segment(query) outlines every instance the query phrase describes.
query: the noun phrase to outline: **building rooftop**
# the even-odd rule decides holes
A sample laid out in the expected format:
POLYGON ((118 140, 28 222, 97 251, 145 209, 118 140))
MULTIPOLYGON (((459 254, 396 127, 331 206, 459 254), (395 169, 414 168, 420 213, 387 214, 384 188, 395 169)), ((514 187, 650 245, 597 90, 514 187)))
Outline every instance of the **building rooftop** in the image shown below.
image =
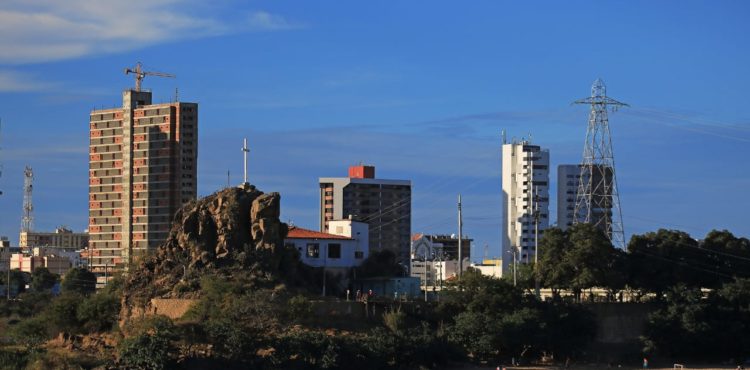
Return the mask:
POLYGON ((320 232, 302 228, 295 226, 290 226, 286 239, 329 239, 348 240, 352 240, 352 238, 344 236, 320 232))

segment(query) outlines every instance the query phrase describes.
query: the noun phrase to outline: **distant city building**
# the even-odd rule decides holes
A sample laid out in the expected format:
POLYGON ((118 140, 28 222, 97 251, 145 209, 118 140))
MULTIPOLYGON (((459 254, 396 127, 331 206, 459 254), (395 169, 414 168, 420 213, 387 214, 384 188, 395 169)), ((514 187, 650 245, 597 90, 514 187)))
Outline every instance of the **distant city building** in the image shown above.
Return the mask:
MULTIPOLYGON (((412 238, 412 255, 410 271, 411 276, 419 278, 423 288, 426 286, 428 291, 439 290, 443 287, 446 281, 457 276, 459 265, 457 255, 457 248, 458 240, 455 236, 441 235, 436 236, 421 234, 415 234, 412 238), (443 242, 436 242, 440 240, 443 242)), ((468 252, 466 257, 462 255, 464 272, 470 266, 468 252)), ((462 248, 470 243, 471 239, 463 239, 462 248)))
POLYGON ((353 267, 359 266, 369 256, 368 233, 368 224, 350 220, 331 220, 329 224, 330 228, 334 233, 326 233, 305 229, 292 225, 285 240, 285 245, 293 247, 298 250, 302 262, 313 267, 325 267, 332 272, 345 273, 353 267))
POLYGON ((330 221, 351 218, 356 221, 364 222, 369 225, 369 247, 371 252, 389 250, 395 253, 398 261, 407 266, 409 261, 411 226, 411 182, 407 180, 392 180, 376 179, 374 166, 350 166, 349 177, 341 178, 319 178, 320 194, 320 232, 330 232, 330 221))
MULTIPOLYGON (((565 230, 577 222, 583 222, 583 216, 574 214, 581 180, 581 165, 562 164, 558 166, 557 213, 557 224, 561 229, 565 230)), ((607 186, 595 189, 601 194, 592 194, 592 218, 590 223, 595 225, 606 233, 610 229, 607 224, 612 218, 612 214, 611 191, 608 195, 603 193, 611 187, 607 186)), ((597 165, 595 170, 590 171, 595 175, 594 183, 604 176, 607 184, 611 184, 612 178, 612 171, 601 165, 597 165)))
MULTIPOLYGON (((423 240, 429 241, 430 250, 431 250, 429 259, 446 260, 458 260, 458 237, 454 234, 449 235, 443 234, 427 234, 417 233, 412 236, 412 259, 423 258, 423 253, 415 249, 424 243, 418 241, 423 240)), ((463 236, 461 245, 462 255, 462 259, 470 259, 471 255, 471 244, 474 240, 463 236)))
POLYGON ((10 267, 10 262, 12 254, 21 252, 18 247, 11 247, 9 241, 7 237, 3 236, 4 237, 0 237, 0 271, 6 272, 10 267))
POLYGON ((575 223, 576 219, 574 212, 576 203, 576 196, 580 182, 581 170, 580 165, 563 164, 558 166, 557 181, 557 226, 563 230, 566 230, 575 223))
POLYGON ((44 258, 40 256, 27 255, 20 253, 15 253, 11 255, 10 264, 10 270, 18 270, 30 273, 37 268, 44 267, 44 258))
POLYGON ((535 232, 535 209, 539 212, 538 228, 540 237, 549 224, 549 151, 527 141, 516 142, 515 140, 511 143, 503 143, 502 148, 502 180, 504 221, 502 231, 503 271, 508 271, 507 267, 513 260, 514 256, 519 262, 526 263, 534 261, 535 232))
POLYGON ((89 201, 89 251, 91 268, 99 277, 99 283, 104 283, 105 270, 121 270, 138 257, 162 243, 167 237, 173 216, 182 204, 197 197, 197 162, 198 104, 179 102, 152 105, 152 93, 148 91, 126 90, 123 94, 123 107, 91 111, 90 116, 89 201))
POLYGON ((32 250, 32 254, 36 256, 52 256, 63 257, 67 258, 70 262, 72 268, 88 268, 88 261, 83 255, 85 251, 81 249, 77 250, 71 250, 66 248, 52 247, 34 247, 32 250))
POLYGON ((31 273, 36 269, 41 267, 45 267, 52 273, 60 275, 64 275, 68 270, 74 267, 79 267, 81 262, 80 252, 78 252, 56 248, 51 248, 35 247, 32 254, 22 253, 15 253, 11 254, 10 263, 10 268, 31 273))
POLYGON ((472 264, 471 267, 479 271, 483 275, 498 278, 502 278, 502 259, 487 259, 489 260, 484 260, 480 263, 472 264))
POLYGON ((20 232, 19 243, 19 247, 23 249, 46 246, 74 250, 79 250, 88 247, 89 236, 87 232, 75 233, 71 230, 64 227, 57 227, 54 232, 24 231, 20 232))

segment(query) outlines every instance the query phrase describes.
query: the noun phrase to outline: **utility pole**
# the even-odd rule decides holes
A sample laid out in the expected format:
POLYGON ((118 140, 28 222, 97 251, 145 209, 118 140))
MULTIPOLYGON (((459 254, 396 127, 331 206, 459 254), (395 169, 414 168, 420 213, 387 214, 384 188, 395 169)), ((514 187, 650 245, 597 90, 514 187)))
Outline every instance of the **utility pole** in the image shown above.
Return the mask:
MULTIPOLYGON (((3 167, 1 160, 0 162, 0 178, 2 177, 2 173, 3 167)), ((0 133, 2 129, 2 121, 0 118, 0 133)), ((0 189, 0 195, 4 194, 3 193, 0 189)))
POLYGON ((323 282, 322 293, 322 297, 325 297, 326 295, 326 275, 327 255, 327 250, 326 250, 323 256, 324 263, 323 268, 323 282))
POLYGON ((514 288, 517 284, 517 255, 518 251, 516 246, 511 246, 512 250, 507 251, 507 253, 510 253, 513 257, 513 265, 512 263, 513 271, 513 282, 514 288))
POLYGON ((459 269, 458 274, 459 281, 462 275, 463 264, 462 257, 462 228, 463 224, 462 219, 462 205, 461 196, 459 193, 458 198, 458 255, 458 265, 459 269))
POLYGON ((590 110, 579 183, 574 214, 574 223, 590 223, 604 232, 615 247, 623 249, 625 245, 625 238, 618 189, 616 179, 614 157, 611 136, 608 121, 608 106, 614 112, 620 107, 629 105, 607 97, 605 84, 601 79, 597 79, 592 86, 590 97, 575 101, 574 104, 585 104, 590 105, 590 110))
POLYGON ((244 178, 243 185, 248 184, 247 165, 247 153, 249 152, 249 148, 247 146, 247 139, 245 138, 243 142, 243 146, 241 150, 242 150, 244 159, 244 178))
POLYGON ((535 254, 534 261, 535 283, 535 292, 537 297, 540 298, 540 285, 538 255, 538 241, 540 212, 538 204, 539 202, 539 197, 537 188, 535 186, 534 191, 534 213, 533 213, 535 224, 535 254))
POLYGON ((428 299, 427 284, 428 280, 427 273, 428 275, 427 261, 428 251, 426 248, 425 252, 424 263, 424 298, 426 303, 428 299))

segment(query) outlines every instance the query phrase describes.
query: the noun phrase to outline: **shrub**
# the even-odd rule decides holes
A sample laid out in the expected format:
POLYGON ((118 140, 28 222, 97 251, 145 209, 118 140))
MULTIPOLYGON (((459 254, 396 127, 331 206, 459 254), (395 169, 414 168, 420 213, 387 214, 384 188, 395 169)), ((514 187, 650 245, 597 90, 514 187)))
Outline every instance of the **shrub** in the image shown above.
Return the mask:
POLYGON ((383 320, 384 324, 392 333, 397 335, 401 335, 405 332, 406 328, 406 317, 405 313, 401 311, 400 307, 395 309, 392 308, 383 314, 383 320))
POLYGON ((86 295, 93 293, 96 289, 96 275, 88 270, 81 268, 72 268, 64 276, 61 286, 63 292, 74 292, 86 295))
POLYGON ((110 330, 117 321, 120 309, 120 301, 117 295, 100 292, 90 296, 83 301, 78 308, 76 318, 83 323, 83 328, 90 332, 98 332, 110 330))
POLYGON ((143 322, 135 324, 131 329, 134 335, 123 340, 118 347, 118 356, 121 366, 126 368, 147 369, 162 369, 170 367, 173 362, 170 353, 174 353, 174 347, 172 343, 176 338, 174 325, 170 319, 164 316, 153 316, 143 322))
POLYGON ((303 321, 307 319, 311 316, 312 312, 312 307, 310 301, 303 295, 299 294, 289 299, 288 306, 288 312, 292 321, 296 321, 298 322, 303 321))

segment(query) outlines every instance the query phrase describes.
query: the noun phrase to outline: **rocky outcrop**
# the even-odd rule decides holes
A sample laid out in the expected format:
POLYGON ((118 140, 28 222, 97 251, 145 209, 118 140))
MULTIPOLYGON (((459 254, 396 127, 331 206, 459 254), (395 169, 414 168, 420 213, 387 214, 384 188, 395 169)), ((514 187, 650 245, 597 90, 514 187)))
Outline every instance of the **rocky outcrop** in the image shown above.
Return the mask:
POLYGON ((175 215, 168 239, 149 256, 144 256, 135 268, 128 272, 124 288, 124 309, 144 312, 148 311, 148 302, 153 298, 194 298, 199 296, 199 281, 201 276, 212 273, 228 275, 246 272, 254 272, 260 275, 272 277, 278 273, 282 256, 283 242, 288 229, 286 224, 280 222, 280 193, 263 193, 251 185, 238 188, 228 188, 196 201, 184 205, 175 215))

